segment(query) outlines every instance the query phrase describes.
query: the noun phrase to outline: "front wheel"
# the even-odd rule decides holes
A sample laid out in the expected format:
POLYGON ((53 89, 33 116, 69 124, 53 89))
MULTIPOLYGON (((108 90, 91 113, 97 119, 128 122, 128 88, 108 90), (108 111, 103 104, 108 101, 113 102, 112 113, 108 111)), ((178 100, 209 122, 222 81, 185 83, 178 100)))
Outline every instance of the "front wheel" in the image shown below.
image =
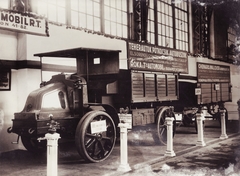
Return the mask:
POLYGON ((47 144, 46 140, 41 141, 39 142, 36 137, 28 136, 21 136, 21 140, 24 147, 29 151, 34 153, 38 153, 41 152, 39 153, 45 152, 47 148, 47 144))
POLYGON ((85 160, 92 162, 100 162, 106 159, 111 153, 114 147, 116 139, 116 128, 113 119, 106 113, 102 111, 92 111, 86 116, 85 116, 84 120, 80 123, 78 125, 75 136, 75 141, 78 152, 85 160))

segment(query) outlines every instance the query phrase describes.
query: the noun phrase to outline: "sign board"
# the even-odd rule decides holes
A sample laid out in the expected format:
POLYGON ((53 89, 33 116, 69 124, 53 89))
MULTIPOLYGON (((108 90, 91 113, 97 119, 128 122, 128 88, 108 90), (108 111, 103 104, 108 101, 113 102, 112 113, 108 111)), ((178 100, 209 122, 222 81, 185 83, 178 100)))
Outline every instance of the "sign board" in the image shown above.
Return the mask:
POLYGON ((219 65, 204 63, 197 63, 197 72, 198 82, 201 83, 216 83, 225 82, 229 83, 230 81, 230 67, 228 66, 223 65, 219 65))
POLYGON ((201 88, 195 88, 195 95, 201 95, 201 88))
POLYGON ((132 114, 117 114, 119 115, 120 123, 122 121, 127 124, 128 124, 128 128, 127 126, 128 129, 132 129, 132 114))
POLYGON ((95 121, 91 122, 90 126, 91 124, 91 133, 93 134, 94 133, 98 133, 102 132, 107 131, 106 122, 106 120, 103 120, 99 121, 95 121))
POLYGON ((174 113, 175 119, 177 121, 182 121, 182 113, 174 113))
POLYGON ((173 73, 188 73, 188 65, 187 52, 173 49, 160 47, 158 46, 140 43, 129 42, 127 43, 128 51, 128 55, 129 61, 128 65, 129 69, 137 70, 150 71, 170 72, 173 73))
POLYGON ((45 18, 35 15, 19 13, 11 11, 0 9, 0 29, 8 30, 26 33, 31 34, 39 35, 44 36, 48 36, 48 25, 45 18))
POLYGON ((219 84, 215 84, 214 87, 214 88, 216 91, 220 90, 220 85, 219 84))

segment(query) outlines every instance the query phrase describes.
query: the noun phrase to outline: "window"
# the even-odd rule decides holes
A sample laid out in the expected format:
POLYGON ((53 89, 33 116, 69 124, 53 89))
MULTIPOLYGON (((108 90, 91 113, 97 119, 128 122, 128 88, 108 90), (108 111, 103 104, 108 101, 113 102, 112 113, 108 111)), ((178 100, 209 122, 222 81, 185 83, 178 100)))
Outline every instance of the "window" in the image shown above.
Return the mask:
POLYGON ((188 51, 188 1, 180 1, 174 4, 172 0, 157 0, 156 5, 155 7, 154 4, 154 0, 149 0, 148 13, 148 27, 147 31, 148 35, 148 42, 152 44, 157 44, 160 46, 172 48, 181 50, 188 51), (156 17, 154 14, 156 11, 156 17), (153 18, 155 17, 156 19, 153 18), (156 29, 157 31, 154 30, 156 29), (156 40, 155 38, 156 35, 156 40))
POLYGON ((93 58, 93 64, 100 64, 100 58, 93 58))
POLYGON ((230 46, 235 44, 236 36, 236 32, 233 28, 229 27, 228 30, 228 36, 227 34, 228 38, 228 42, 226 43, 228 43, 228 47, 232 47, 230 46))
POLYGON ((120 37, 125 38, 127 38, 128 31, 127 14, 127 0, 104 0, 104 25, 105 33, 111 35, 120 37))
POLYGON ((0 8, 14 10, 12 11, 23 12, 32 12, 32 1, 34 0, 0 0, 0 8))
POLYGON ((229 59, 235 60, 237 59, 235 59, 238 52, 240 48, 238 44, 237 43, 238 40, 236 32, 232 27, 229 27, 227 31, 227 40, 228 54, 227 52, 229 59))
POLYGON ((101 30, 101 15, 100 0, 73 0, 75 1, 71 1, 71 25, 77 27, 85 28, 91 30, 97 31, 100 32, 101 30))
POLYGON ((22 12, 32 12, 36 13, 41 16, 46 17, 50 22, 60 24, 66 24, 71 26, 74 28, 84 29, 86 31, 95 33, 106 34, 106 36, 114 37, 127 38, 128 36, 128 0, 0 0, 0 8, 10 9, 22 12))
POLYGON ((172 6, 172 2, 171 0, 167 0, 163 1, 158 0, 157 3, 157 13, 158 21, 157 19, 158 35, 158 45, 165 47, 168 47, 173 48, 173 43, 174 39, 173 34, 173 17, 172 6))
POLYGON ((72 74, 77 72, 76 59, 70 58, 66 58, 60 57, 62 58, 50 57, 42 57, 41 61, 42 69, 42 81, 48 81, 53 77, 51 76, 59 74, 61 73, 68 74, 72 74))
POLYGON ((127 9, 127 0, 107 0, 101 1, 103 0, 75 0, 70 2, 71 6, 70 10, 71 12, 71 22, 70 22, 72 26, 103 33, 113 36, 119 36, 117 37, 127 38, 128 36, 127 9))
POLYGON ((0 1, 0 8, 7 9, 8 9, 9 6, 9 2, 6 0, 4 1, 0 1))
POLYGON ((45 108, 52 109, 65 109, 66 107, 64 95, 65 94, 61 91, 52 91, 54 92, 50 92, 44 95, 42 99, 42 108, 45 109, 45 108))
POLYGON ((175 29, 176 35, 176 49, 178 49, 186 51, 188 50, 188 18, 187 7, 187 3, 188 2, 184 1, 180 3, 176 3, 175 8, 175 23, 176 31, 175 29))
POLYGON ((38 0, 37 3, 37 13, 40 15, 47 17, 49 21, 65 24, 66 22, 66 7, 65 0, 38 0))
POLYGON ((148 21, 147 34, 148 42, 152 44, 155 44, 155 34, 154 19, 155 21, 154 16, 154 1, 152 0, 149 1, 148 16, 148 21))

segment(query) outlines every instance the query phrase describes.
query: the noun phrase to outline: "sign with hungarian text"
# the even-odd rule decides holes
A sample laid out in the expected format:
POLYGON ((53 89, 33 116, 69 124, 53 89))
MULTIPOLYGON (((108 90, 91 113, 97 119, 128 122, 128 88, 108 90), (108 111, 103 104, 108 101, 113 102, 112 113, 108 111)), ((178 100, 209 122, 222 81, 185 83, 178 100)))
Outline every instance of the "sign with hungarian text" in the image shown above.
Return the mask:
POLYGON ((223 65, 219 65, 204 63, 199 63, 198 61, 197 66, 197 72, 198 82, 207 83, 229 82, 228 83, 230 82, 230 67, 228 66, 223 65))
POLYGON ((140 43, 128 42, 128 65, 129 69, 139 70, 150 71, 171 72, 172 73, 188 73, 188 65, 187 52, 168 48, 158 47, 160 46, 151 45, 140 43))
POLYGON ((26 14, 0 9, 0 27, 1 29, 15 31, 20 32, 37 35, 48 36, 48 25, 45 18, 39 17, 35 15, 26 14))

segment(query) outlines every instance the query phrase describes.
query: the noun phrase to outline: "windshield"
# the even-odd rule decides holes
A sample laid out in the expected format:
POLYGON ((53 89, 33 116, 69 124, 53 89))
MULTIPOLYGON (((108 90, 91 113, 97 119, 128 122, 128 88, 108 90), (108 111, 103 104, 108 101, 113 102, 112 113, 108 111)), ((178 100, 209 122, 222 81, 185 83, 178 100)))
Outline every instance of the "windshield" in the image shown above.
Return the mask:
POLYGON ((64 94, 61 90, 56 90, 49 92, 43 95, 42 102, 42 109, 65 109, 66 107, 65 95, 64 94))

